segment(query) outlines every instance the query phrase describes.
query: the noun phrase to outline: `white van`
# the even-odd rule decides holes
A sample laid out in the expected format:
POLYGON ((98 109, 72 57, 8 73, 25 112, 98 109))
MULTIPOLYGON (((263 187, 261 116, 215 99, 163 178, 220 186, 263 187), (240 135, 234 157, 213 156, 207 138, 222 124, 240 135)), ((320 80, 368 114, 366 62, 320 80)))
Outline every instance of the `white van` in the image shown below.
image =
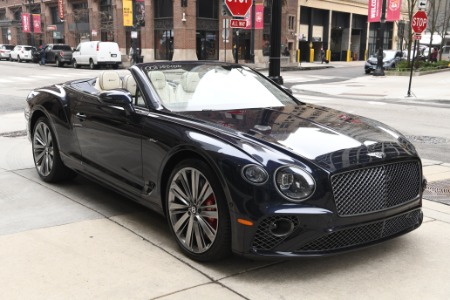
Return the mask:
POLYGON ((113 69, 117 69, 121 63, 121 53, 118 44, 114 42, 89 41, 80 43, 74 51, 72 57, 73 68, 78 68, 84 65, 88 66, 92 69, 95 69, 103 65, 110 65, 113 69))

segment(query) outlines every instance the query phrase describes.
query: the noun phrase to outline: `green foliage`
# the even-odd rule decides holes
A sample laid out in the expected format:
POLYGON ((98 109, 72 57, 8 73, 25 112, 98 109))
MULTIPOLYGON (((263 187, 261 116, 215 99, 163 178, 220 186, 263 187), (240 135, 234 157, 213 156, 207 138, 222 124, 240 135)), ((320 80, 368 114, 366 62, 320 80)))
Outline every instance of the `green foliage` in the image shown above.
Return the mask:
MULTIPOLYGON (((414 70, 417 71, 435 70, 449 68, 450 66, 450 62, 445 60, 441 60, 441 61, 434 62, 422 61, 415 61, 414 64, 414 70)), ((396 70, 399 71, 409 71, 410 69, 411 62, 406 60, 401 60, 403 61, 398 62, 396 66, 396 70)))

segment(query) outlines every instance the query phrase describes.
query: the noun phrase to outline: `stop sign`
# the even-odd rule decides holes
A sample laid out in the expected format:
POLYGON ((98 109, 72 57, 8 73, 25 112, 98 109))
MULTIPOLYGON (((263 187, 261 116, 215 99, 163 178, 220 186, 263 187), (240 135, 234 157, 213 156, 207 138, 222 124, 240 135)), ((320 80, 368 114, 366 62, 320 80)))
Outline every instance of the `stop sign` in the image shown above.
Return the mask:
POLYGON ((252 5, 252 0, 225 0, 225 3, 227 7, 233 16, 238 17, 244 17, 252 5))
POLYGON ((421 33, 426 29, 427 25, 428 18, 425 12, 426 11, 417 11, 414 15, 412 19, 412 28, 415 33, 421 33))

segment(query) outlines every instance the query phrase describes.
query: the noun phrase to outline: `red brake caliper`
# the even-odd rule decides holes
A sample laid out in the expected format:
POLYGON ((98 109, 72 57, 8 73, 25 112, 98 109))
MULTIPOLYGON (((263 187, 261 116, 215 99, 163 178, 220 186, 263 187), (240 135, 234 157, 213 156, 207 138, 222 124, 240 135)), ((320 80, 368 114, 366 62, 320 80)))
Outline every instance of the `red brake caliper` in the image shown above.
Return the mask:
MULTIPOLYGON (((207 217, 205 218, 212 228, 216 229, 217 227, 217 219, 215 218, 207 217)), ((216 204, 215 199, 213 195, 211 195, 206 199, 205 204, 205 206, 209 206, 214 205, 216 204)), ((207 211, 213 211, 216 209, 210 208, 212 207, 208 207, 204 210, 207 211)))

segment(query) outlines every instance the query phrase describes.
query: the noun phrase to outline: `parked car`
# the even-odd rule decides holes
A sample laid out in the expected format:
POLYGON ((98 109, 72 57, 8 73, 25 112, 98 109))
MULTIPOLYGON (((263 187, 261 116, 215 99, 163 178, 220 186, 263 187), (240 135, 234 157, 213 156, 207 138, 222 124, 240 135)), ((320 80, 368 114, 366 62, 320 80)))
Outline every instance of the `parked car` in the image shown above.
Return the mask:
POLYGON ((0 60, 9 60, 10 56, 10 51, 14 49, 15 46, 14 45, 6 44, 0 44, 0 60))
POLYGON ((217 62, 196 62, 175 61, 138 64, 131 67, 129 73, 121 77, 118 72, 111 70, 101 72, 97 78, 81 79, 33 90, 28 96, 25 114, 36 170, 42 181, 54 182, 73 178, 77 172, 96 180, 136 201, 153 209, 166 217, 171 231, 182 252, 190 258, 201 261, 221 259, 233 252, 241 255, 267 257, 295 257, 328 255, 376 244, 412 231, 421 225, 423 217, 421 209, 422 195, 425 185, 421 161, 413 145, 401 133, 382 123, 360 116, 302 102, 282 87, 247 66, 217 62))
MULTIPOLYGON (((395 68, 396 64, 402 59, 403 55, 402 51, 394 50, 383 50, 383 61, 382 59, 384 69, 390 69, 395 68)), ((376 69, 378 60, 377 58, 377 54, 375 53, 374 55, 370 56, 370 57, 366 62, 364 68, 366 74, 368 74, 376 69)))
POLYGON ((450 61, 450 46, 443 46, 441 50, 441 59, 443 60, 450 61))
POLYGON ((114 69, 117 69, 121 63, 122 59, 118 44, 114 42, 88 41, 90 42, 83 42, 79 44, 73 53, 72 63, 74 68, 78 68, 84 65, 90 67, 90 69, 96 69, 102 66, 110 66, 114 69))
POLYGON ((49 63, 55 63, 57 67, 62 67, 66 64, 71 64, 72 62, 72 49, 69 45, 63 44, 48 44, 45 48, 45 60, 46 64, 49 63))
POLYGON ((16 45, 13 50, 10 51, 10 58, 9 56, 10 61, 16 61, 20 62, 25 61, 32 61, 33 57, 32 56, 32 48, 34 47, 27 45, 16 45))

